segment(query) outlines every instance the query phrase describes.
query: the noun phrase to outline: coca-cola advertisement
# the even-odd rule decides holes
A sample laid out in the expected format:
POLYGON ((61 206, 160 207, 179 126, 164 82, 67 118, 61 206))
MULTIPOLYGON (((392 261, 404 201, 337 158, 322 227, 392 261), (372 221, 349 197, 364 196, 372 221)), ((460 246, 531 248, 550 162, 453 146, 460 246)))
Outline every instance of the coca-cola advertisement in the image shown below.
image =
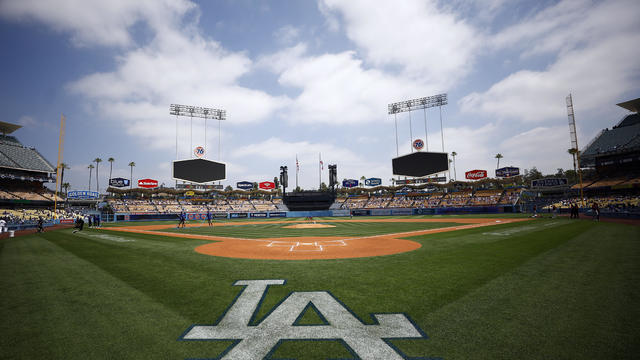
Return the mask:
POLYGON ((487 171, 485 170, 470 170, 472 171, 465 172, 465 178, 471 180, 477 180, 482 179, 487 177, 487 171))
POLYGON ((158 187, 158 181, 153 179, 139 179, 138 182, 138 187, 143 188, 153 188, 158 187))

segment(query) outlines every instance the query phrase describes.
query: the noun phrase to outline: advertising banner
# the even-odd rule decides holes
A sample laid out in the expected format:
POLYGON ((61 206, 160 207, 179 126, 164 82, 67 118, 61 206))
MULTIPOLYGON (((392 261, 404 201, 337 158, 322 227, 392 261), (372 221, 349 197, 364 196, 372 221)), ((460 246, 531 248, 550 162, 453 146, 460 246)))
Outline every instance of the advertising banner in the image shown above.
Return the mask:
POLYGON ((183 195, 188 196, 194 196, 195 194, 195 192, 193 191, 188 191, 183 195))
POLYGON ((176 189, 189 189, 206 190, 210 190, 217 189, 222 190, 224 185, 218 184, 205 185, 199 184, 177 184, 176 189))
POLYGON ((422 178, 416 179, 396 180, 394 181, 396 185, 416 184, 433 183, 437 183, 446 182, 446 178, 447 177, 443 176, 442 177, 422 178))
POLYGON ((286 212, 270 212, 269 215, 269 217, 286 217, 286 212))
POLYGON ((470 170, 472 171, 465 172, 465 177, 466 179, 475 180, 479 180, 487 177, 487 171, 485 170, 470 170))
POLYGON ((420 150, 422 150, 424 146, 424 141, 421 139, 417 139, 413 141, 413 148, 419 151, 420 150))
POLYGON ((130 185, 130 181, 129 179, 121 178, 112 178, 110 179, 109 180, 109 185, 113 187, 127 187, 130 185))
POLYGON ((355 216, 368 216, 372 213, 371 212, 370 210, 358 209, 354 209, 350 212, 355 216))
POLYGON ((342 186, 345 187, 349 188, 358 186, 359 183, 358 180, 352 179, 347 179, 342 181, 342 186))
POLYGON ((250 190, 253 188, 253 184, 252 182, 244 181, 240 181, 242 182, 237 182, 236 187, 239 189, 246 190, 250 190))
POLYGON ((225 212, 214 212, 212 215, 214 219, 223 219, 227 218, 227 213, 225 212))
POLYGON ((204 147, 200 146, 199 146, 194 149, 194 155, 198 157, 198 158, 202 158, 205 154, 205 150, 204 147))
POLYGON ((496 177, 507 177, 518 176, 520 173, 520 169, 516 167, 502 167, 504 168, 496 169, 496 172, 495 170, 496 177))
POLYGON ((259 182, 259 188, 265 190, 271 190, 275 188, 275 183, 270 181, 259 182))
POLYGON ((248 217, 248 213, 230 213, 230 218, 246 218, 248 217))
POLYGON ((392 215, 392 210, 390 209, 372 209, 371 211, 371 215, 374 216, 388 216, 392 215))
POLYGON ((365 180, 365 185, 368 186, 380 186, 382 183, 382 179, 380 178, 370 178, 365 180))
POLYGON ((250 213, 250 217, 253 218, 267 218, 267 213, 250 213))
POLYGON ((75 222, 75 220, 73 219, 61 219, 60 222, 60 224, 74 224, 75 222))
POLYGON ((548 188, 557 187, 568 186, 568 180, 565 178, 545 178, 547 179, 542 179, 532 180, 531 187, 534 188, 548 188))
POLYGON ((331 216, 338 217, 345 217, 350 215, 350 211, 348 210, 340 209, 342 210, 332 210, 331 215, 331 216))
POLYGON ((158 187, 158 181, 153 179, 139 179, 138 182, 138 187, 143 188, 154 188, 158 187))
POLYGON ((412 215, 413 213, 413 209, 409 209, 403 208, 401 209, 392 209, 392 215, 412 215))
POLYGON ((69 191, 67 195, 68 200, 69 199, 80 199, 84 200, 91 199, 97 199, 99 196, 98 192, 90 191, 69 191))

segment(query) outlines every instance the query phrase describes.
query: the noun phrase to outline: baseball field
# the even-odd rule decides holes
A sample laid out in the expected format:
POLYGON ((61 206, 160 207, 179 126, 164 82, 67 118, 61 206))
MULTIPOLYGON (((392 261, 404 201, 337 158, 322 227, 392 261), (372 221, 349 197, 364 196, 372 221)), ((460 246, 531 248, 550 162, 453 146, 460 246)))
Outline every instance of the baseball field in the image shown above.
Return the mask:
POLYGON ((0 359, 101 359, 403 359, 635 359, 640 352, 640 226, 562 218, 531 219, 521 215, 500 214, 493 216, 439 216, 240 220, 215 221, 213 226, 195 221, 178 230, 175 222, 125 223, 74 232, 70 228, 0 240, 0 359))

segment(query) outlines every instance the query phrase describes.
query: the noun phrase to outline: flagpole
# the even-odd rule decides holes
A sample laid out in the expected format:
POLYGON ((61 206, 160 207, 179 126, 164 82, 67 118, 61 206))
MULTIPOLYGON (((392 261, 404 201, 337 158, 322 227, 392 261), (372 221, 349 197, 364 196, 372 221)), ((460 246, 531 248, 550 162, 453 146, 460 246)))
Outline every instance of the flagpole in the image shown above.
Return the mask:
POLYGON ((296 192, 298 188, 298 178, 299 168, 299 164, 297 154, 296 155, 296 192))

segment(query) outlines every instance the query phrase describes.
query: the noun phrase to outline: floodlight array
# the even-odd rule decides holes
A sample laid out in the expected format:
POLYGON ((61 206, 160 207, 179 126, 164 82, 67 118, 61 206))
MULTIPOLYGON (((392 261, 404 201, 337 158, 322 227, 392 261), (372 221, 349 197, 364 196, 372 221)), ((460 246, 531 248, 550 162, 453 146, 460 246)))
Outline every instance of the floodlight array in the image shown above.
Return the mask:
POLYGON ((221 120, 226 120, 226 111, 224 110, 209 108, 200 107, 183 105, 175 104, 170 104, 170 114, 173 115, 181 116, 196 117, 208 119, 221 120))
POLYGON ((394 114, 402 112, 406 112, 415 110, 447 105, 447 93, 432 96, 392 103, 388 105, 388 114, 394 114))

